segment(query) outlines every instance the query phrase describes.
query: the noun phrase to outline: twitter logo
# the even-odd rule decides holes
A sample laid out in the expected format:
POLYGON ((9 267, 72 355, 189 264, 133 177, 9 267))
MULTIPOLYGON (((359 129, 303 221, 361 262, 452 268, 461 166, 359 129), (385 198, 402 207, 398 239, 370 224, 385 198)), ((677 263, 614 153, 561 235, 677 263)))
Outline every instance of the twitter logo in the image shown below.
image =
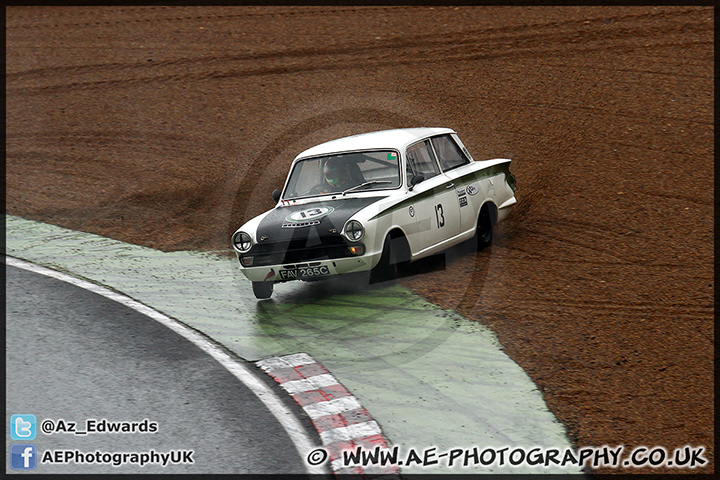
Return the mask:
POLYGON ((11 415, 11 423, 10 427, 11 431, 11 438, 14 440, 32 440, 36 438, 36 415, 26 414, 11 415))

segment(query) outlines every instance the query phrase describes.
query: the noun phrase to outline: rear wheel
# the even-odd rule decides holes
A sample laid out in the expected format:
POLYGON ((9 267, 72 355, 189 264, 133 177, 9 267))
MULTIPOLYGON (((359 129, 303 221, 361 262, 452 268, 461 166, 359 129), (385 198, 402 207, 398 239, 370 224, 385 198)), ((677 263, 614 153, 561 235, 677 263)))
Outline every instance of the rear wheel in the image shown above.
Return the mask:
POLYGON ((253 292, 257 299, 266 299, 271 297, 273 290, 274 282, 261 281, 263 282, 252 282, 253 292))
POLYGON ((492 244, 493 234, 493 220, 490 209, 486 204, 481 209, 476 229, 477 243, 477 250, 480 251, 492 244))

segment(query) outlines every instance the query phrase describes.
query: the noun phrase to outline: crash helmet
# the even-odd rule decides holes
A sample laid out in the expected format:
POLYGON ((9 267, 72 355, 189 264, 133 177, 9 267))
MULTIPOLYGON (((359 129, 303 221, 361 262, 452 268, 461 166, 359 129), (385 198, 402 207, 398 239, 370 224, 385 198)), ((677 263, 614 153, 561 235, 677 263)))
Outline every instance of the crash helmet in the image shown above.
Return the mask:
POLYGON ((328 184, 332 186, 340 186, 346 184, 350 178, 351 174, 347 163, 337 159, 329 159, 325 164, 323 168, 324 177, 328 184))

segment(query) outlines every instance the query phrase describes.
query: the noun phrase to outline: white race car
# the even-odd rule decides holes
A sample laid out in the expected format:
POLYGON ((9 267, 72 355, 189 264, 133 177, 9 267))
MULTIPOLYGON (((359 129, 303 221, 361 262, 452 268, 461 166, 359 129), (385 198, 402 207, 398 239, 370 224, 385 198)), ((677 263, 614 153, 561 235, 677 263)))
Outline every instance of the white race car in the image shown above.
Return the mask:
POLYGON ((474 160, 454 130, 445 128, 408 128, 366 133, 327 142, 304 151, 293 160, 283 191, 274 190, 275 207, 243 224, 232 236, 232 244, 238 258, 241 270, 252 283, 254 295, 261 300, 272 295, 274 283, 295 280, 317 280, 340 274, 371 271, 371 279, 392 278, 403 264, 429 256, 474 237, 480 250, 491 244, 494 224, 504 219, 515 202, 515 179, 509 169, 510 159, 474 160))

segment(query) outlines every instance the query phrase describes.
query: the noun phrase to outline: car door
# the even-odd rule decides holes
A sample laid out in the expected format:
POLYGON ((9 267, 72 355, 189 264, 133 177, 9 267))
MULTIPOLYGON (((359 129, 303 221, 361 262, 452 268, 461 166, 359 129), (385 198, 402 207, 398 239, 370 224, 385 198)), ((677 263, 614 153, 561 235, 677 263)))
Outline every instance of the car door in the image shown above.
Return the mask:
POLYGON ((442 248, 441 244, 459 233, 459 213, 458 200, 453 181, 440 171, 437 161, 429 140, 424 140, 407 147, 406 154, 408 183, 413 176, 420 174, 426 177, 423 181, 413 187, 410 193, 412 200, 411 211, 415 219, 417 230, 412 232, 408 239, 414 254, 431 253, 442 248))
POLYGON ((464 146, 459 145, 459 140, 455 135, 445 134, 432 137, 431 142, 442 171, 454 184, 458 203, 460 232, 465 232, 476 227, 477 214, 469 198, 479 193, 477 188, 478 184, 474 180, 474 175, 469 175, 470 171, 466 168, 471 162, 464 146), (468 185, 472 187, 468 193, 468 185))

